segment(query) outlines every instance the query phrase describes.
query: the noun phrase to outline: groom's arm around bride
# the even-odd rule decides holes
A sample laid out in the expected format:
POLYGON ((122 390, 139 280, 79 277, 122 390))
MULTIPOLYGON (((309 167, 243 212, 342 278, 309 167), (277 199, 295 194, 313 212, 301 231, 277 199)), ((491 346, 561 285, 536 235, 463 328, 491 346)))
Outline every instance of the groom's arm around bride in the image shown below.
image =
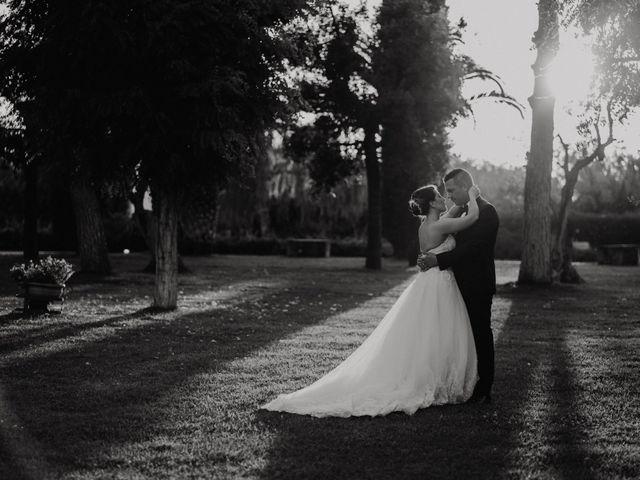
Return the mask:
POLYGON ((473 290, 488 290, 495 294, 495 275, 494 252, 496 238, 499 225, 499 219, 495 207, 481 197, 477 199, 480 212, 478 221, 466 230, 456 235, 456 247, 451 251, 438 254, 435 259, 437 266, 442 270, 453 268, 460 287, 468 287, 473 290))

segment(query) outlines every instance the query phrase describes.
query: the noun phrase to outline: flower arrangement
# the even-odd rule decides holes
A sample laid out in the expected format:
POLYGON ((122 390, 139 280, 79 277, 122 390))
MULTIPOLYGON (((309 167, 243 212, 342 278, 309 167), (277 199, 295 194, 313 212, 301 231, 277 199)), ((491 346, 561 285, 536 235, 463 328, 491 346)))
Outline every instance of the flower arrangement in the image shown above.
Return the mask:
POLYGON ((54 284, 64 286, 66 282, 74 273, 72 266, 65 259, 56 259, 49 256, 36 262, 30 261, 26 264, 15 264, 10 270, 11 277, 18 283, 34 282, 54 284))

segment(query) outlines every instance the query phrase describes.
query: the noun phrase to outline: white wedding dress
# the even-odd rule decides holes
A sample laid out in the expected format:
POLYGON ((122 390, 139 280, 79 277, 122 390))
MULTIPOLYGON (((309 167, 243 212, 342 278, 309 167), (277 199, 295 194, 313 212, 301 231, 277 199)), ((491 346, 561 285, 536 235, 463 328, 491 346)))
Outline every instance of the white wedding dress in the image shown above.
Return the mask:
MULTIPOLYGON (((420 272, 369 336, 350 356, 334 369, 311 385, 292 393, 281 395, 260 408, 268 410, 310 415, 318 417, 380 416, 399 410, 411 415, 419 409, 433 405, 465 402, 471 395, 477 380, 477 365, 475 345, 465 305, 452 272, 433 268, 425 272, 420 272)), ((436 254, 455 248, 455 239, 450 235, 442 244, 429 251, 436 254)))

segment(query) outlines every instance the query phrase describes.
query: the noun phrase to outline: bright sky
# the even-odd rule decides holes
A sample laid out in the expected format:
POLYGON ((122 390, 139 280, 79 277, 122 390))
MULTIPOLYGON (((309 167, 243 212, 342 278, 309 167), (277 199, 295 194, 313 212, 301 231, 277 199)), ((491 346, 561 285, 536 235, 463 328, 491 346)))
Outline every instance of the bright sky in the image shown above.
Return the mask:
MULTIPOLYGON (((524 165, 530 141, 531 116, 527 99, 533 90, 533 77, 531 65, 535 60, 535 53, 531 39, 537 27, 537 6, 535 0, 484 0, 480 2, 471 2, 467 0, 448 0, 450 20, 454 21, 463 16, 468 24, 463 51, 470 56, 480 65, 492 71, 501 77, 508 92, 527 108, 524 121, 516 111, 487 100, 478 101, 474 106, 475 121, 471 118, 460 121, 458 126, 451 131, 452 149, 463 157, 516 166, 524 165)), ((561 48, 555 61, 553 81, 556 98, 555 130, 567 141, 576 140, 575 126, 577 122, 566 112, 567 108, 578 109, 579 102, 587 96, 593 71, 593 64, 588 45, 569 32, 561 36, 561 48)), ((477 91, 482 85, 468 86, 470 92, 477 91)))
MULTIPOLYGON (((527 98, 533 90, 533 78, 531 66, 535 59, 535 52, 531 39, 537 27, 537 2, 533 0, 448 0, 450 20, 455 21, 461 17, 466 18, 468 25, 465 45, 461 48, 478 63, 499 75, 503 80, 508 91, 528 108, 527 98)), ((488 161, 492 163, 516 166, 523 166, 530 143, 531 116, 529 108, 523 121, 515 111, 485 101, 474 108, 476 121, 464 119, 451 132, 453 151, 459 153, 462 157, 488 161)), ((560 50, 554 63, 554 88, 556 96, 555 121, 555 133, 560 133, 565 141, 572 142, 577 141, 576 120, 568 111, 580 112, 580 102, 588 95, 593 69, 593 62, 587 40, 578 38, 574 31, 561 33, 560 50)), ((612 147, 637 154, 640 149, 640 142, 636 131, 640 122, 640 115, 633 115, 627 125, 616 125, 613 135, 619 140, 612 147)))
MULTIPOLYGON (((530 142, 531 117, 527 99, 533 90, 533 77, 531 66, 535 59, 532 38, 537 26, 537 0, 447 0, 450 20, 455 24, 460 17, 464 17, 468 24, 461 50, 474 59, 476 63, 500 76, 507 91, 526 107, 524 121, 515 109, 486 100, 480 100, 473 105, 475 118, 462 119, 450 133, 453 152, 460 154, 463 159, 473 159, 504 165, 523 166, 530 142)), ((579 110, 579 103, 587 95, 593 70, 590 52, 585 40, 578 39, 573 33, 564 33, 561 38, 561 48, 556 59, 554 71, 556 100, 555 129, 568 143, 578 139, 575 130, 576 120, 566 111, 570 109, 579 110)), ((636 121, 626 127, 618 126, 613 134, 620 140, 615 147, 626 147, 631 153, 640 150, 640 143, 636 132, 640 119, 636 116, 636 121)), ((489 82, 483 87, 475 83, 467 86, 466 93, 473 94, 493 87, 489 82)), ((378 5, 381 0, 368 0, 371 5, 378 5)), ((360 0, 344 0, 351 4, 358 4, 360 0)))
MULTIPOLYGON (((449 15, 452 23, 463 16, 468 24, 464 38, 465 43, 461 48, 463 52, 470 56, 480 65, 492 71, 501 77, 506 88, 519 102, 528 107, 527 99, 532 89, 532 72, 530 66, 535 58, 531 40, 537 25, 536 6, 534 0, 485 0, 481 1, 449 0, 449 15)), ((474 105, 475 123, 473 118, 461 120, 456 128, 451 131, 453 151, 467 158, 517 166, 524 164, 530 130, 530 110, 526 110, 524 121, 515 110, 495 104, 489 100, 480 100, 474 105)))

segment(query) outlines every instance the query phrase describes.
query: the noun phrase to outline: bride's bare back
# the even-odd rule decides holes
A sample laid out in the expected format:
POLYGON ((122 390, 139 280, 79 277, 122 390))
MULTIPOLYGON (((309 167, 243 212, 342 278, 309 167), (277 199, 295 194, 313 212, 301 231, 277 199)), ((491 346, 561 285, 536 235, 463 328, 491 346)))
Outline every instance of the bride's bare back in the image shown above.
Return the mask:
POLYGON ((425 217, 418 230, 420 249, 421 253, 425 253, 430 250, 440 245, 446 239, 447 235, 432 227, 437 221, 430 220, 425 217))

